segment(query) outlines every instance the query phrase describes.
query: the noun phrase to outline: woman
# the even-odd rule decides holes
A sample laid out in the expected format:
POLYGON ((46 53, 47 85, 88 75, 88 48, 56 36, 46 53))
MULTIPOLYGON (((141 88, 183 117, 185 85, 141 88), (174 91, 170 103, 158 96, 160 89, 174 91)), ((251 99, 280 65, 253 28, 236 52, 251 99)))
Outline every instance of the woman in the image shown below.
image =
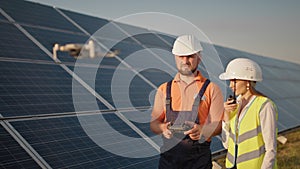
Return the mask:
POLYGON ((278 114, 276 106, 270 99, 255 89, 256 81, 262 81, 262 72, 260 66, 255 62, 249 59, 243 58, 238 58, 231 61, 227 66, 226 71, 218 76, 222 80, 230 80, 230 88, 234 91, 234 96, 238 96, 237 99, 228 99, 224 104, 224 114, 222 136, 224 147, 228 149, 226 160, 226 168, 247 169, 267 169, 277 168, 276 160, 277 134, 277 120, 278 114))

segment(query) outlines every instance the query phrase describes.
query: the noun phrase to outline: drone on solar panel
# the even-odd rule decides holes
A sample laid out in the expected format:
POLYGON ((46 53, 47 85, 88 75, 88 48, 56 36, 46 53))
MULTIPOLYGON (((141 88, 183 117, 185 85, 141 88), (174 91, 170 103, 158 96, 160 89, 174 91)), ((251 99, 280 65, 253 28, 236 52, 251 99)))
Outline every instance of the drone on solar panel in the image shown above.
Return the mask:
POLYGON ((57 43, 54 44, 53 49, 53 59, 56 61, 58 57, 57 55, 57 51, 68 52, 70 56, 74 57, 74 58, 78 59, 86 57, 92 58, 99 57, 114 57, 120 54, 120 50, 116 49, 113 49, 106 52, 102 52, 104 51, 99 48, 101 47, 96 46, 93 40, 89 40, 87 44, 71 43, 63 45, 61 45, 57 43))

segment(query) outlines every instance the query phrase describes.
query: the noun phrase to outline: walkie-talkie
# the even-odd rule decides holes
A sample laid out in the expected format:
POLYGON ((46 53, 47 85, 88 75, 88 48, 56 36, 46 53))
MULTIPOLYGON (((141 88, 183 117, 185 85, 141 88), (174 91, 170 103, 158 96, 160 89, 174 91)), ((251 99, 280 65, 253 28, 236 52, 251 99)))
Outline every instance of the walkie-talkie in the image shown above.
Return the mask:
POLYGON ((229 99, 229 101, 232 100, 234 101, 229 104, 236 104, 236 79, 234 79, 234 86, 233 91, 233 95, 229 95, 228 101, 229 99))

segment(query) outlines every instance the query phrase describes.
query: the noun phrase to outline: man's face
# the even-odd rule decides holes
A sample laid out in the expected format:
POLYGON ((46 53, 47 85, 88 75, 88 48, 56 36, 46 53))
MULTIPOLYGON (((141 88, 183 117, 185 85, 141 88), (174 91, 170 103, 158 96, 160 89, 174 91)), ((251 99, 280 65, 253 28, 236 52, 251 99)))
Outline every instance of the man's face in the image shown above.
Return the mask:
POLYGON ((179 56, 175 55, 175 59, 177 67, 178 70, 180 74, 185 75, 192 75, 197 69, 198 65, 200 62, 200 53, 196 53, 191 55, 185 56, 179 56))

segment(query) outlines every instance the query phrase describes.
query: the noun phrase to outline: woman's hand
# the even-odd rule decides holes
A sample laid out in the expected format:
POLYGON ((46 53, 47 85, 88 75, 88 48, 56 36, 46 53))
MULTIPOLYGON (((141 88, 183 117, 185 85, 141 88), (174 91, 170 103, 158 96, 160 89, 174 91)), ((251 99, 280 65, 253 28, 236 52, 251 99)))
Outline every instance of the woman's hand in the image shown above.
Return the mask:
POLYGON ((232 102, 234 102, 234 100, 226 100, 228 101, 224 102, 224 108, 225 110, 224 115, 224 119, 222 119, 226 122, 228 122, 230 119, 230 113, 236 109, 237 108, 237 104, 232 102))

